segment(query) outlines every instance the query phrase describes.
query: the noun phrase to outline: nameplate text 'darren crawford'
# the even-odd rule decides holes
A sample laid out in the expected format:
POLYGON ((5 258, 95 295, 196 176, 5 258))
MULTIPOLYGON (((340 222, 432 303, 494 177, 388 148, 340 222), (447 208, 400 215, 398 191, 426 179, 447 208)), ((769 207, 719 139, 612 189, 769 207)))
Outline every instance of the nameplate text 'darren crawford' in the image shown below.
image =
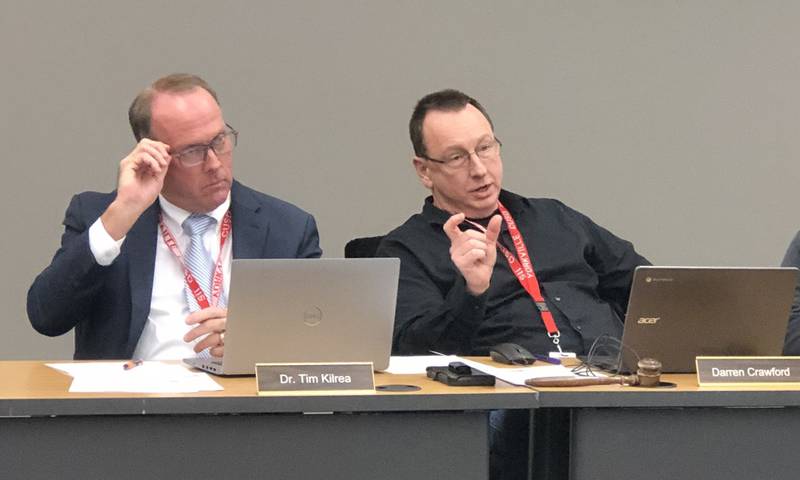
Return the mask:
POLYGON ((698 384, 702 386, 736 386, 759 385, 792 384, 800 385, 800 357, 708 357, 698 356, 696 361, 698 384))

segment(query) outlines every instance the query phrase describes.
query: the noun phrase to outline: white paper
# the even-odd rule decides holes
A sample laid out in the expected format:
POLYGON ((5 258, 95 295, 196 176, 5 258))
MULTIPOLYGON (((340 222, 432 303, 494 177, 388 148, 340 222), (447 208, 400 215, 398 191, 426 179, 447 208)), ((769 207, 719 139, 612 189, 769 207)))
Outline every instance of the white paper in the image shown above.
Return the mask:
POLYGON ((425 374, 427 366, 446 366, 452 362, 462 362, 473 368, 495 377, 512 385, 526 386, 525 380, 532 378, 559 377, 578 377, 568 368, 561 365, 542 365, 539 361, 534 365, 514 368, 502 367, 496 367, 457 356, 451 355, 428 355, 426 356, 392 356, 386 373, 397 374, 425 374))
POLYGON ((223 389, 220 385, 205 373, 192 371, 180 364, 169 363, 154 361, 147 361, 140 365, 128 370, 123 369, 124 362, 104 362, 90 362, 46 364, 50 367, 68 374, 74 378, 68 392, 79 393, 104 393, 108 392, 135 393, 191 393, 205 391, 218 391, 223 389))
POLYGON ((397 374, 425 374, 427 366, 447 366, 450 362, 457 361, 461 361, 460 357, 449 355, 426 355, 422 356, 391 356, 389 366, 385 371, 386 373, 397 374))
POLYGON ((509 368, 495 367, 463 358, 457 358, 456 361, 460 361, 468 365, 473 368, 495 377, 510 384, 521 386, 526 386, 525 380, 533 378, 568 377, 578 377, 570 369, 561 365, 535 365, 521 367, 509 368))

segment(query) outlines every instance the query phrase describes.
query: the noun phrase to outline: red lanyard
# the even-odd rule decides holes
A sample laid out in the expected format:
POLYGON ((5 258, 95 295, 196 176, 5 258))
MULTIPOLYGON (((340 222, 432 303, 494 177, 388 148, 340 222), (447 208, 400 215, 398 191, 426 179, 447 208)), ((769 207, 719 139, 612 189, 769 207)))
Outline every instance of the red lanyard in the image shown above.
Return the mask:
POLYGON ((163 220, 163 214, 159 214, 159 224, 163 239, 166 245, 181 264, 184 272, 184 276, 186 283, 197 302, 200 309, 206 309, 213 305, 217 306, 222 290, 223 277, 222 268, 222 261, 223 247, 232 229, 231 215, 230 210, 224 215, 220 231, 220 247, 212 279, 211 292, 211 299, 210 303, 205 293, 183 261, 183 255, 179 248, 175 239, 166 225, 163 220))
MULTIPOLYGON (((532 298, 537 308, 540 312, 541 317, 550 338, 555 346, 561 351, 560 342, 560 333, 558 328, 543 296, 525 244, 522 235, 509 211, 498 201, 498 208, 506 224, 518 256, 516 256, 498 241, 496 245, 506 258, 509 266, 521 285, 532 298)), ((483 227, 472 222, 468 222, 479 227, 484 231, 483 227)))

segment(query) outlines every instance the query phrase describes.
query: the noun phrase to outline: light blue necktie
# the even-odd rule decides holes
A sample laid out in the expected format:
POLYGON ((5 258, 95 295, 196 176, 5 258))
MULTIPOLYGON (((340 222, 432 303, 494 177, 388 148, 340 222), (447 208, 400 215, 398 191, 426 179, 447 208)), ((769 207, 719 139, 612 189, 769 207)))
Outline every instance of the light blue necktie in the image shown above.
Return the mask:
MULTIPOLYGON (((190 245, 184 256, 186 266, 210 301, 212 277, 214 266, 214 262, 210 253, 205 247, 203 241, 203 236, 206 230, 215 224, 216 220, 208 215, 198 214, 192 214, 183 222, 182 226, 184 230, 190 237, 190 245)), ((190 312, 198 311, 200 308, 194 296, 187 285, 185 290, 190 312)))
MULTIPOLYGON (((185 264, 210 302, 212 277, 215 265, 211 253, 204 247, 203 236, 205 232, 217 222, 214 218, 204 214, 192 214, 182 224, 183 229, 190 237, 190 245, 184 256, 185 264)), ((184 288, 190 312, 200 310, 199 304, 186 284, 184 288)), ((198 353, 198 357, 207 358, 211 356, 208 348, 198 353)), ((220 298, 221 305, 224 298, 220 298)))

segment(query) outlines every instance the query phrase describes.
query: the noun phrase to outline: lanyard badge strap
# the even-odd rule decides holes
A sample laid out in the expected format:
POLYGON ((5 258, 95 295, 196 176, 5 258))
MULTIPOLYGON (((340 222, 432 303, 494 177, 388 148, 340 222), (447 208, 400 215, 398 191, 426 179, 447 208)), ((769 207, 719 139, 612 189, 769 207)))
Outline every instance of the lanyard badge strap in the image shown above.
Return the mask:
MULTIPOLYGON (((498 200, 498 208, 507 226, 517 252, 516 256, 498 241, 497 247, 506 258, 509 266, 521 285, 532 298, 547 331, 548 336, 559 352, 563 353, 560 343, 560 332, 556 325, 551 312, 543 296, 524 241, 515 221, 508 210, 498 200)), ((487 231, 483 226, 469 220, 465 220, 483 232, 487 231)))
POLYGON ((168 248, 181 264, 184 272, 184 278, 189 290, 195 298, 200 309, 205 309, 218 304, 221 295, 223 282, 222 263, 222 252, 226 241, 229 236, 232 229, 232 223, 230 210, 228 210, 223 218, 220 230, 220 244, 219 251, 212 278, 211 293, 211 299, 208 298, 190 271, 186 266, 181 252, 173 235, 163 220, 163 214, 159 214, 159 225, 163 239, 168 248))
POLYGON ((509 211, 498 200, 498 208, 506 224, 517 254, 516 256, 498 241, 497 246, 506 258, 510 268, 522 286, 531 297, 540 313, 541 318, 547 331, 548 336, 559 352, 563 353, 560 343, 560 332, 556 325, 553 317, 543 295, 525 244, 522 235, 509 211))

